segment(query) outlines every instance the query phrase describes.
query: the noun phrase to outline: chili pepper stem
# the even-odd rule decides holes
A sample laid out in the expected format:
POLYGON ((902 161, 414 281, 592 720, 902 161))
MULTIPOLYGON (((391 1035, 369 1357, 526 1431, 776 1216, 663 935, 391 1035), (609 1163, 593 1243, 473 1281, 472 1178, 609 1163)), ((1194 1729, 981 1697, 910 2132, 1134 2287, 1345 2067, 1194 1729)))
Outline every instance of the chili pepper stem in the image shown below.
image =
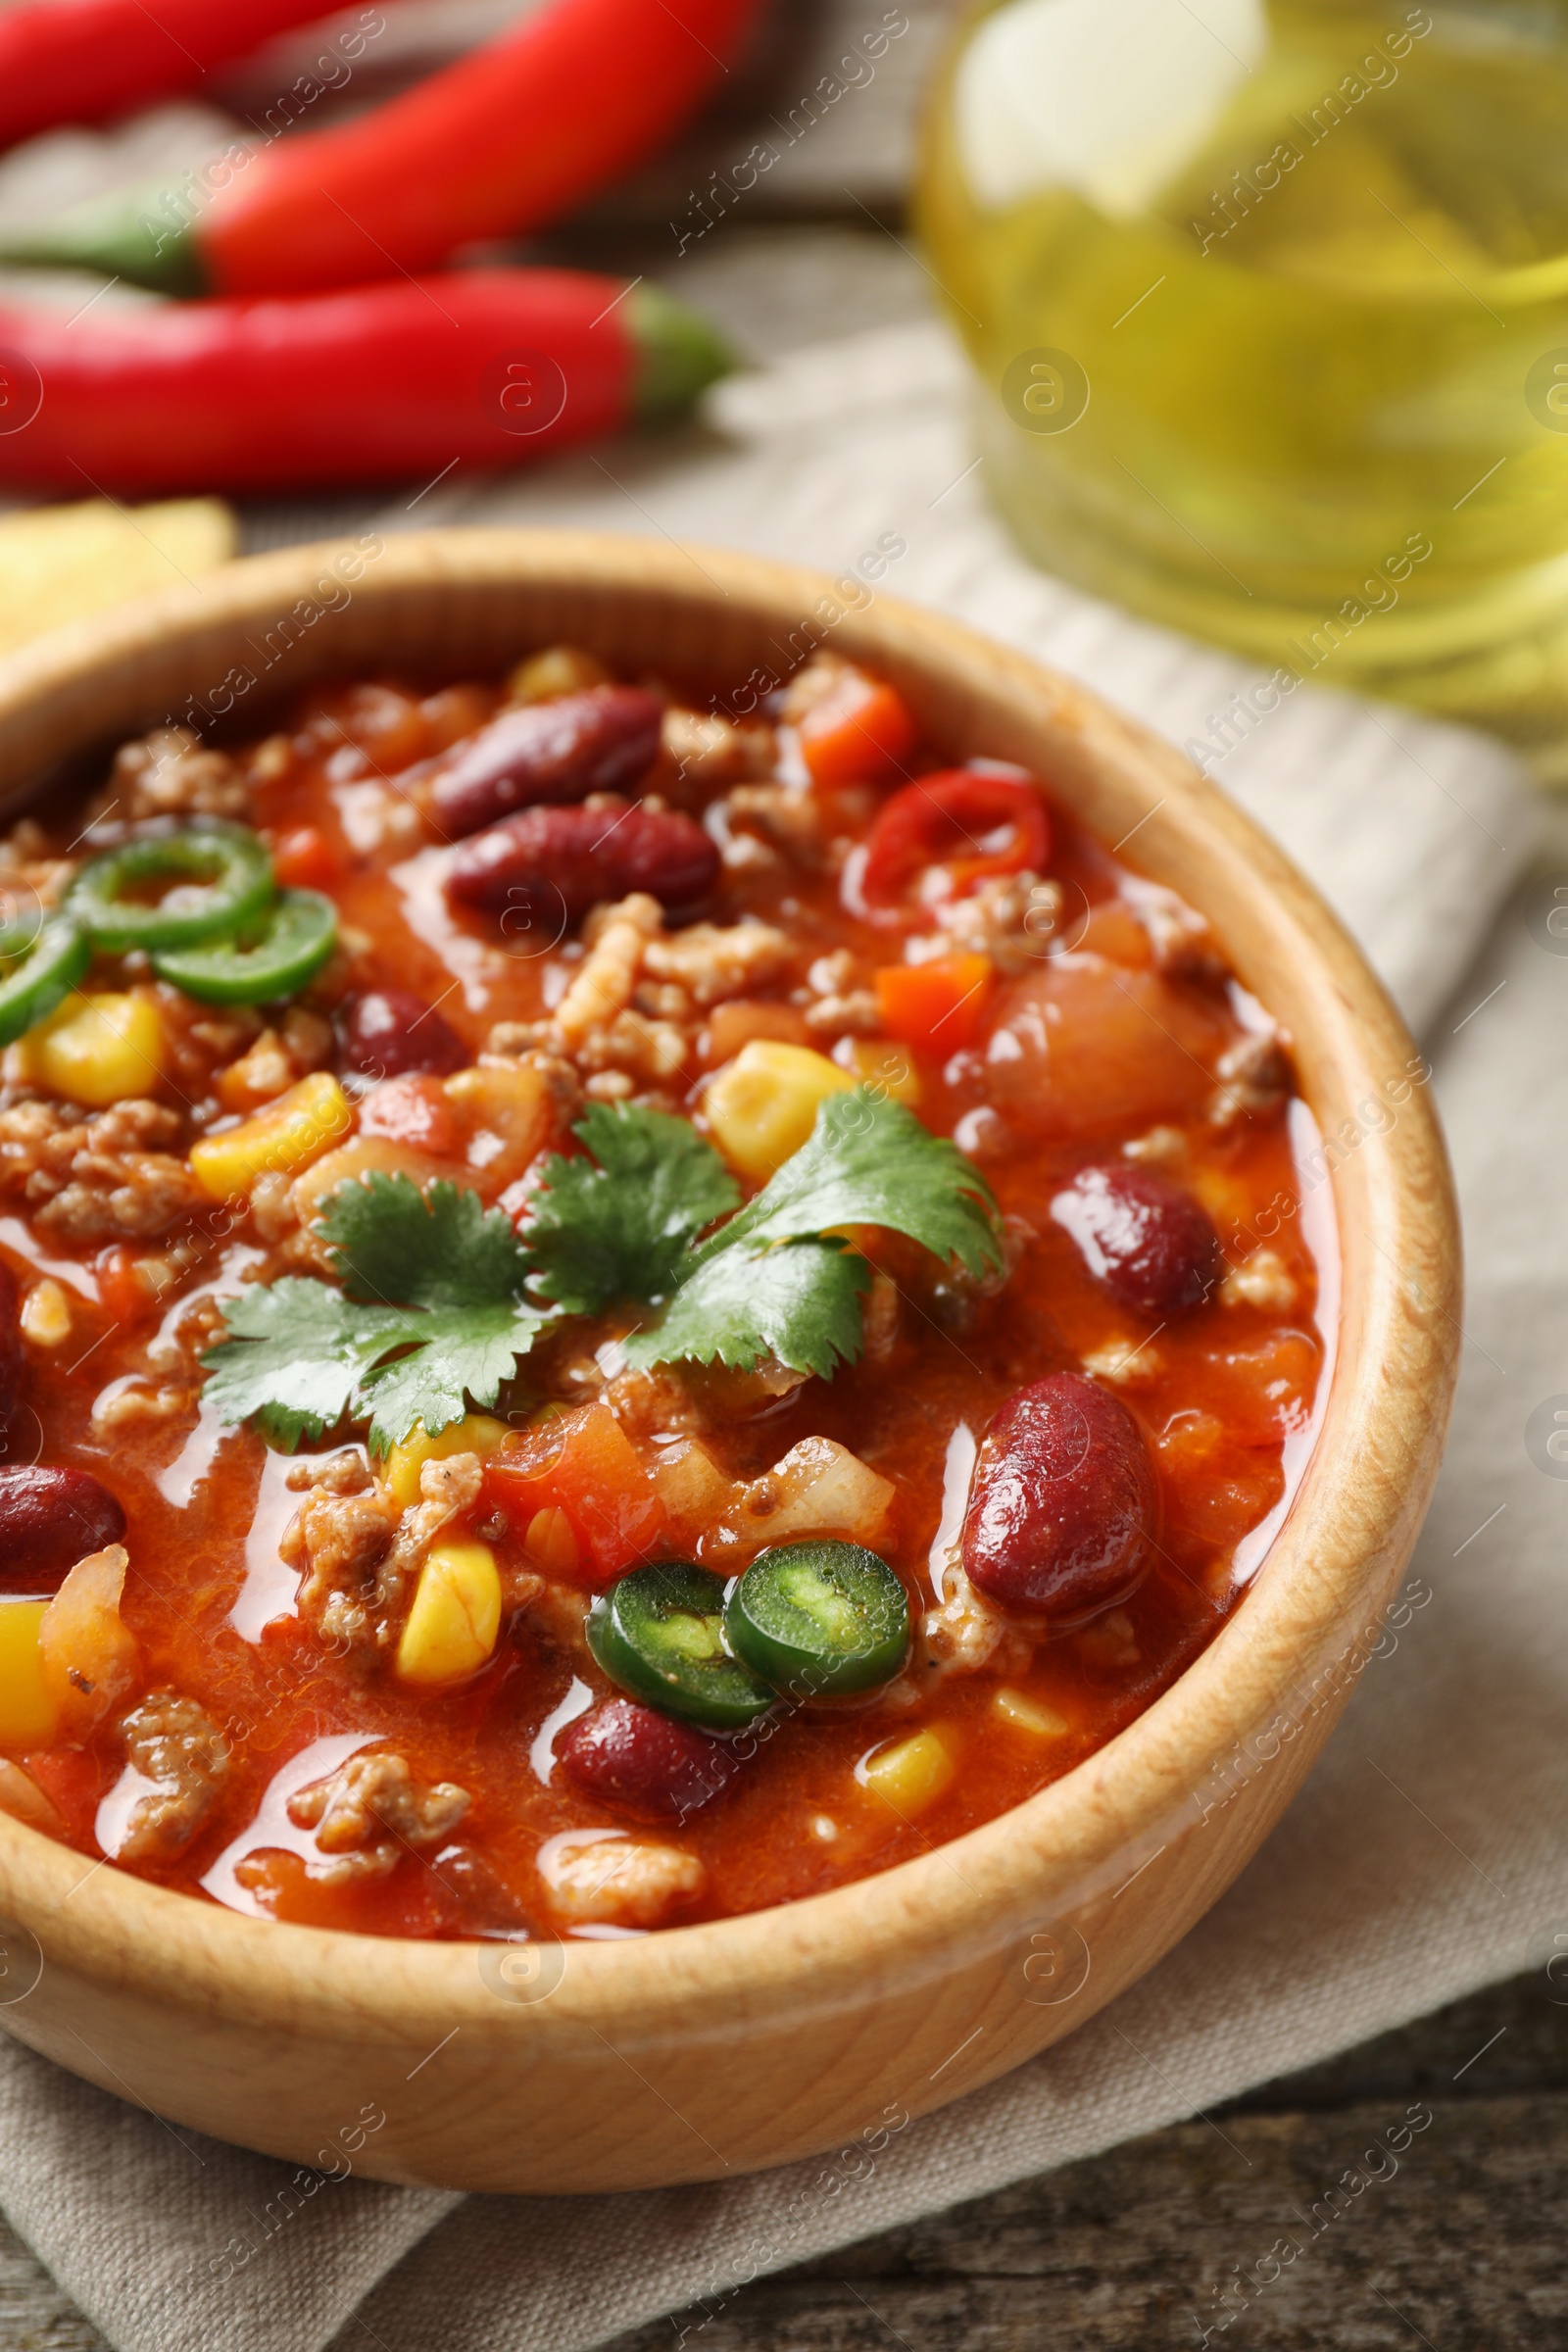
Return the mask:
POLYGON ((85 202, 0 242, 0 265, 82 270, 171 295, 189 297, 211 292, 188 222, 170 216, 175 199, 161 185, 85 202))
POLYGON ((740 363, 735 349, 707 316, 675 299, 657 286, 644 283, 633 288, 625 303, 628 326, 640 354, 633 392, 634 412, 641 421, 663 422, 684 415, 708 386, 734 371, 740 363))

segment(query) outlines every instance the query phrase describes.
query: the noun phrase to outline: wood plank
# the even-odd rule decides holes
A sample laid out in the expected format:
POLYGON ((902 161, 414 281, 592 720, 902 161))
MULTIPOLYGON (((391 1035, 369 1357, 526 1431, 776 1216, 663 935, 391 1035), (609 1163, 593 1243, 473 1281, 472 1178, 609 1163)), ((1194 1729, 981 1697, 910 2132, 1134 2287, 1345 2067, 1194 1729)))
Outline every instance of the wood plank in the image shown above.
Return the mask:
MULTIPOLYGON (((879 2352, 902 2342, 906 2352, 1149 2352, 1150 2346, 1222 2342, 1220 2291, 1251 2288, 1236 2339, 1251 2352, 1381 2352, 1425 2341, 1438 2352, 1544 2352, 1568 2342, 1568 2280, 1560 2256, 1561 2179, 1568 2162, 1568 2005, 1540 1974, 1490 1989, 1306 2072, 1264 2086, 1228 2108, 858 2245, 618 2337, 612 2352, 879 2352), (1432 2116, 1398 2148, 1398 2124, 1409 2126, 1432 2116)), ((5 2352, 104 2352, 100 2338, 16 2238, 0 2225, 0 2347, 5 2352)))

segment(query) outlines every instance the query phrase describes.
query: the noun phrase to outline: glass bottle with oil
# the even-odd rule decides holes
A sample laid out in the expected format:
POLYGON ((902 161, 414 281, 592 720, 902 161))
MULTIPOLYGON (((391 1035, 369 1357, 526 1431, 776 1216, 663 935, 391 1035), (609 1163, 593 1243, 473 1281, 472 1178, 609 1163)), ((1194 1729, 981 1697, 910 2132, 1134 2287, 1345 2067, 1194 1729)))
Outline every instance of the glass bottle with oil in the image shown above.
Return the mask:
POLYGON ((991 494, 1036 560, 1133 609, 1325 684, 1399 697, 1501 730, 1529 750, 1542 772, 1568 782, 1568 4, 1563 0, 1460 0, 1453 6, 1338 0, 986 0, 961 23, 929 113, 918 209, 930 262, 978 368, 991 494))

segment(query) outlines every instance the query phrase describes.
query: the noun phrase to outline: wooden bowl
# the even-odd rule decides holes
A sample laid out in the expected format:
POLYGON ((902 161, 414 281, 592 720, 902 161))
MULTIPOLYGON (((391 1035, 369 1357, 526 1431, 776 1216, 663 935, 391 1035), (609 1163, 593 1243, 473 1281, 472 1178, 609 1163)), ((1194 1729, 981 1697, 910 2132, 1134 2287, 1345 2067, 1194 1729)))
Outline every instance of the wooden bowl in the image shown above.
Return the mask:
POLYGON ((1077 2026, 1157 1961, 1231 1883, 1292 1797, 1348 1694, 1416 1534, 1436 1473, 1456 1371, 1459 1257, 1448 1168, 1410 1039, 1355 948, 1281 853, 1173 751, 1078 688, 939 616, 807 571, 673 544, 567 533, 449 531, 291 551, 234 564, 196 587, 64 629, 0 667, 0 793, 190 710, 262 728, 266 703, 313 678, 410 665, 463 676, 497 669, 539 643, 573 640, 629 674, 656 667, 769 685, 820 641, 890 675, 940 745, 1028 763, 1109 842, 1138 831, 1138 863, 1209 915, 1241 978, 1285 1025, 1334 1166, 1301 1212, 1337 1216, 1343 1276, 1338 1353, 1319 1443, 1267 1562, 1237 1612, 1180 1681, 1105 1747, 1043 1793, 956 1840, 861 1883, 766 1912, 628 1940, 550 1946, 398 1941, 257 1922, 99 1866, 0 1815, 0 1896, 9 1988, 0 2024, 63 2065, 181 2124, 305 2163, 375 2105, 387 2119, 353 2159, 362 2174, 484 2190, 581 2191, 693 2180, 779 2164, 858 2134, 895 2103, 918 2115, 998 2077, 1077 2026))

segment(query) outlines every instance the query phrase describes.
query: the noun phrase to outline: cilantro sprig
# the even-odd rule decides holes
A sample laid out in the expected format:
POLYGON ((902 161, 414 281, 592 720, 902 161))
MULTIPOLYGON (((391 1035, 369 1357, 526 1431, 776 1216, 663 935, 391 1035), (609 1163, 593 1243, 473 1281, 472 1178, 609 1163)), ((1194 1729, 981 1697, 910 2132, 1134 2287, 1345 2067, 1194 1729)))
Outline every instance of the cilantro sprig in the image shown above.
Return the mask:
POLYGON ((347 1418, 369 1421, 370 1446, 383 1452, 419 1423, 433 1436, 463 1416, 468 1399, 489 1407, 546 1327, 627 1300, 650 1310, 624 1343, 628 1361, 641 1367, 686 1361, 750 1370, 769 1355, 791 1370, 826 1377, 858 1357, 868 1267, 844 1229, 869 1225, 900 1233, 977 1277, 1002 1266, 996 1203, 983 1176, 951 1142, 932 1136, 906 1107, 860 1088, 827 1099, 808 1142, 746 1205, 719 1154, 683 1119, 632 1105, 592 1105, 574 1130, 582 1154, 549 1158, 527 1200, 521 1231, 467 1191, 440 1181, 425 1195, 402 1175, 349 1180, 330 1196, 320 1225, 341 1289, 301 1276, 251 1288, 222 1308, 228 1337, 205 1356, 211 1399, 229 1422, 255 1419, 273 1442, 289 1449, 347 1418))
POLYGON ((222 1307, 228 1338, 202 1357, 209 1374, 208 1398, 230 1423, 255 1418, 271 1442, 292 1452, 303 1437, 318 1439, 342 1418, 368 1419, 371 1448, 384 1453, 420 1423, 432 1437, 465 1416, 467 1397, 490 1406, 550 1317, 520 1296, 529 1263, 505 1212, 485 1209, 474 1194, 448 1182, 437 1182, 426 1196, 406 1176, 378 1173, 340 1186, 329 1198, 320 1226, 343 1288, 301 1276, 250 1288, 222 1307))
POLYGON ((859 1302, 871 1274, 838 1229, 866 1224, 906 1234, 945 1262, 956 1258, 974 1276, 1002 1265, 995 1202, 984 1178, 951 1142, 933 1136, 907 1108, 863 1087, 826 1099, 810 1137, 756 1197, 692 1252, 660 1327, 635 1334, 625 1348, 631 1363, 650 1365, 687 1359, 750 1370, 769 1352, 788 1368, 826 1377, 858 1356, 861 1341, 859 1302))
POLYGON ((592 1104, 573 1131, 591 1156, 550 1156, 531 1197, 526 1231, 531 1290, 567 1313, 595 1313, 616 1298, 659 1298, 678 1286, 691 1245, 706 1228, 739 1204, 741 1192, 719 1156, 685 1119, 642 1108, 592 1104))

